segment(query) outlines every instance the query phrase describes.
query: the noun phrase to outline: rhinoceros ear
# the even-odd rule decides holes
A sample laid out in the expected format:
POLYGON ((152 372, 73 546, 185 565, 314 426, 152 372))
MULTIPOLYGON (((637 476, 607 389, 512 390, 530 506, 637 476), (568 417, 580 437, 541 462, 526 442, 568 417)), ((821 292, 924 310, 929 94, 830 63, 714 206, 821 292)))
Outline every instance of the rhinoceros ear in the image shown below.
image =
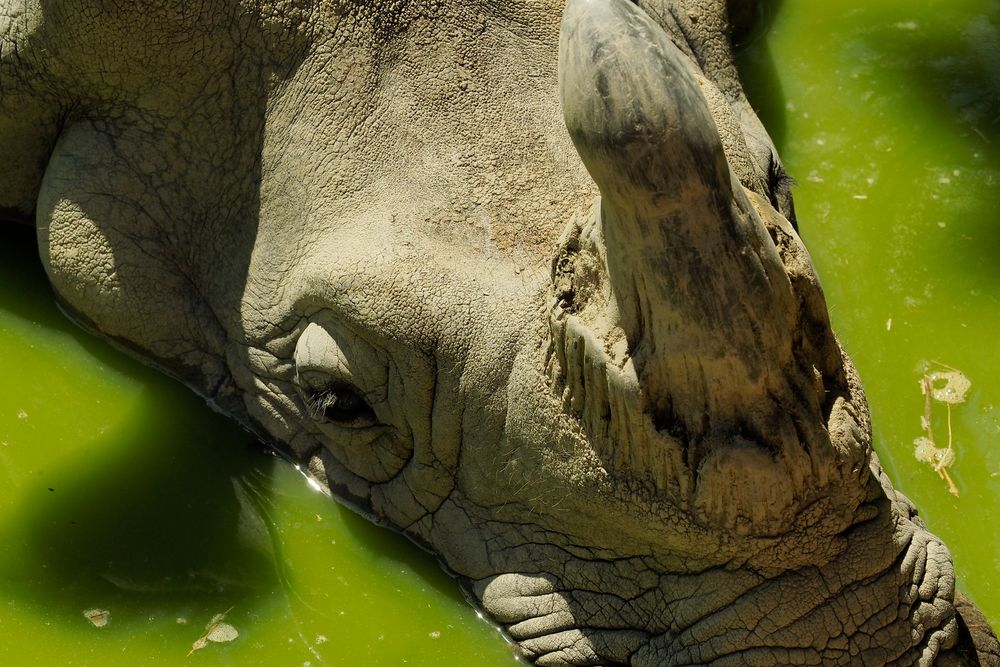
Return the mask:
POLYGON ((601 221, 609 280, 619 326, 624 331, 649 411, 659 426, 690 439, 749 432, 764 442, 780 404, 794 392, 789 386, 796 304, 782 262, 757 213, 729 171, 717 129, 699 85, 700 74, 660 27, 629 0, 568 0, 561 33, 560 82, 564 116, 573 142, 602 195, 601 221))

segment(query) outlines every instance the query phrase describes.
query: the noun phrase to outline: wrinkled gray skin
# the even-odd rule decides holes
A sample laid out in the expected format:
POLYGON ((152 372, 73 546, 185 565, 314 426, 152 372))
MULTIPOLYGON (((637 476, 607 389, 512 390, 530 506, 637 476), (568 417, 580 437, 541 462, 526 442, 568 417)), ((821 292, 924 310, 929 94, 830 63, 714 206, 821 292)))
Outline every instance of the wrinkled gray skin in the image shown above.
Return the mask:
POLYGON ((0 0, 0 204, 8 221, 35 217, 43 260, 55 290, 78 320, 187 383, 213 404, 303 461, 338 497, 433 549, 531 660, 541 665, 925 664, 966 660, 975 610, 957 605, 950 554, 890 484, 871 449, 869 417, 858 379, 832 334, 812 264, 790 224, 792 199, 770 140, 745 99, 733 65, 724 0, 580 0, 553 0, 223 0, 129 3, 94 0, 0 0))

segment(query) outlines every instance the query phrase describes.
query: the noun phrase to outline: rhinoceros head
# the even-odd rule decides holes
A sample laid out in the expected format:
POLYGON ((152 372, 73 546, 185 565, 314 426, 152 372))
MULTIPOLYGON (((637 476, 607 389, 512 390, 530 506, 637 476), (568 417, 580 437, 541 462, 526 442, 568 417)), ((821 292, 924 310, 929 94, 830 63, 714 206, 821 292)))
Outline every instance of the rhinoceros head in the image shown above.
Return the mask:
POLYGON ((831 332, 821 288, 793 226, 787 183, 768 138, 742 93, 732 61, 724 1, 597 0, 490 2, 216 2, 187 7, 42 3, 5 11, 0 140, 28 156, 6 170, 0 206, 37 213, 42 253, 54 287, 79 320, 168 371, 304 464, 335 496, 433 550, 530 659, 540 664, 764 664, 929 661, 956 641, 953 571, 946 551, 889 485, 871 451, 867 411, 858 379, 831 332))

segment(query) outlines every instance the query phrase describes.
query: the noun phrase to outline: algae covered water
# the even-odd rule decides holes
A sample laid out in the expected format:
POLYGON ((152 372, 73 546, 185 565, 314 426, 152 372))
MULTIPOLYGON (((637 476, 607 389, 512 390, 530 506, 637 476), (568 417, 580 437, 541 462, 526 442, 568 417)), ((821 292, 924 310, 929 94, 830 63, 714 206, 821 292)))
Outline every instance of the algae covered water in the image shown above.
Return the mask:
POLYGON ((256 443, 189 392, 77 329, 57 311, 38 262, 33 229, 5 230, 0 260, 0 479, 0 665, 179 664, 185 660, 205 664, 354 665, 516 664, 510 646, 473 610, 433 559, 399 536, 375 526, 313 490, 289 463, 264 453, 256 443), (214 628, 216 638, 226 639, 225 625, 238 634, 228 642, 199 641, 214 628))
POLYGON ((1000 531, 995 520, 1000 509, 1000 101, 1000 3, 995 0, 930 0, 925 2, 849 0, 845 2, 772 2, 768 29, 743 50, 741 68, 751 98, 797 184, 794 190, 800 230, 821 276, 834 327, 861 374, 872 411, 876 448, 895 485, 914 501, 931 530, 943 538, 954 554, 960 584, 996 626, 1000 626, 1000 531), (928 435, 922 420, 929 408, 920 387, 924 377, 941 378, 957 370, 971 383, 962 403, 930 402, 930 426, 937 447, 946 450, 950 432, 954 462, 945 470, 958 497, 932 463, 917 458, 915 441, 928 435))
MULTIPOLYGON (((265 454, 245 435, 184 390, 75 328, 58 313, 37 261, 32 230, 3 230, 0 236, 0 653, 0 664, 129 664, 436 665, 515 665, 511 649, 471 608, 432 558, 314 492, 288 463, 265 454)), ((793 177, 801 231, 819 268, 837 331, 861 371, 873 410, 877 450, 897 486, 915 501, 928 524, 954 551, 961 585, 996 624, 1000 621, 1000 533, 994 526, 1000 506, 1000 224, 997 191, 1000 166, 1000 1, 840 2, 770 4, 767 31, 750 36, 741 61, 748 88, 793 177), (958 370, 970 383, 962 403, 931 402, 929 423, 939 450, 951 442, 954 461, 947 467, 957 498, 931 462, 916 458, 914 441, 927 436, 923 377, 958 370)))

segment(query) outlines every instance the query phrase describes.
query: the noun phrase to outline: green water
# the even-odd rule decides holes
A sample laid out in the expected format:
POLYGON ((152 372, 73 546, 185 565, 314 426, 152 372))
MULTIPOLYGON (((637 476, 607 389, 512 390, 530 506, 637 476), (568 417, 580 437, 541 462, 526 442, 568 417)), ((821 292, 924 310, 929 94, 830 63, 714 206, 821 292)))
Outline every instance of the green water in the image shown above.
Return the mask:
POLYGON ((217 612, 240 633, 235 642, 210 644, 187 659, 193 664, 364 665, 516 665, 510 646, 472 609, 433 559, 399 536, 376 527, 312 490, 289 464, 264 453, 246 436, 184 389, 75 329, 56 309, 37 260, 33 230, 5 230, 0 259, 0 665, 179 664, 217 612), (110 623, 98 629, 83 614, 93 609, 110 611, 110 623))
MULTIPOLYGON (((772 4, 769 30, 742 53, 742 68, 752 99, 798 186, 794 189, 800 229, 821 275, 835 328, 860 371, 872 409, 877 449, 895 484, 915 502, 929 527, 946 541, 954 555, 960 585, 1000 628, 1000 410, 1000 68, 1000 2, 976 0, 844 0, 772 4), (918 382, 930 361, 960 369, 973 383, 967 402, 952 408, 952 433, 956 460, 950 471, 960 494, 956 499, 929 465, 914 458, 913 440, 923 434, 920 421, 925 406, 918 382)), ((933 430, 940 445, 948 438, 946 406, 934 405, 933 430)))
MULTIPOLYGON (((4 229, 0 257, 0 664, 176 664, 185 656, 214 614, 223 612, 240 634, 232 643, 211 644, 188 658, 193 664, 514 665, 509 647, 465 602, 429 556, 314 493, 286 463, 262 453, 243 435, 183 390, 75 329, 56 311, 37 263, 31 232, 4 229), (82 614, 91 608, 111 611, 109 625, 97 629, 82 614)), ((873 409, 878 450, 897 485, 915 500, 929 524, 953 548, 962 586, 997 624, 1000 619, 1000 535, 994 520, 1000 508, 1000 326, 1000 220, 997 197, 1000 138, 1000 2, 787 2, 771 11, 769 32, 743 51, 743 66, 753 97, 798 185, 796 193, 800 225, 823 279, 836 327, 862 373, 873 409), (952 410, 957 500, 930 467, 912 456, 924 403, 917 382, 930 359, 960 369, 973 381, 969 400, 952 410)), ((943 406, 935 406, 934 426, 940 440, 948 430, 943 406)))

